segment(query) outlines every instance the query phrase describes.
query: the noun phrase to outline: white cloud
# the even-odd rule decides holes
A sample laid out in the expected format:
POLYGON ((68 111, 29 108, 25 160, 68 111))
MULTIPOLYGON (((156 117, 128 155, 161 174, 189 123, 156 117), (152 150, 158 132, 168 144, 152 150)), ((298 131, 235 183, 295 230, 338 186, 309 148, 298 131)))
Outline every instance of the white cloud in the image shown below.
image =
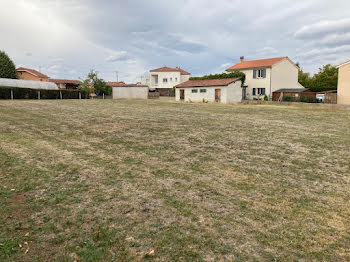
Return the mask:
POLYGON ((294 36, 298 39, 307 39, 322 38, 330 34, 339 33, 349 33, 350 31, 350 18, 344 18, 346 19, 332 20, 326 20, 322 21, 309 25, 304 26, 297 31, 295 32, 294 36))

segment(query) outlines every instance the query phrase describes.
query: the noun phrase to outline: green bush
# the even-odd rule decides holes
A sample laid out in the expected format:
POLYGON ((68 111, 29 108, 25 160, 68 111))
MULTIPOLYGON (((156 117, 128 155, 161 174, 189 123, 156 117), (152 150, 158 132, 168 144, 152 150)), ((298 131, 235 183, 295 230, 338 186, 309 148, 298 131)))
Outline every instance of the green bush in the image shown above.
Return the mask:
POLYGON ((264 96, 264 101, 268 101, 269 100, 267 95, 264 96))
POLYGON ((11 89, 13 92, 13 98, 16 99, 38 99, 38 93, 40 90, 40 99, 60 99, 60 93, 62 94, 62 98, 65 99, 79 99, 79 93, 81 93, 81 98, 84 99, 89 97, 89 95, 85 92, 81 90, 54 90, 34 89, 24 88, 10 87, 0 86, 0 99, 11 99, 11 89))
POLYGON ((292 101, 292 97, 290 96, 283 96, 283 99, 281 100, 289 102, 292 101))
POLYGON ((217 79, 234 78, 241 78, 242 86, 243 88, 245 80, 246 77, 244 73, 242 72, 237 71, 237 72, 226 73, 211 75, 213 74, 207 75, 205 75, 201 77, 190 77, 190 80, 204 80, 217 79))

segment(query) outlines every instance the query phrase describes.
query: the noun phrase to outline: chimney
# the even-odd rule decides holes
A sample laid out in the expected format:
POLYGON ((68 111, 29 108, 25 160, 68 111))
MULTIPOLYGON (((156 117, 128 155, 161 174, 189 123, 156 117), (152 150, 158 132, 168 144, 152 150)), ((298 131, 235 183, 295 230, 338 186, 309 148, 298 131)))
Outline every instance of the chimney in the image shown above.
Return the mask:
POLYGON ((244 60, 244 56, 241 56, 240 58, 240 62, 241 64, 244 60))

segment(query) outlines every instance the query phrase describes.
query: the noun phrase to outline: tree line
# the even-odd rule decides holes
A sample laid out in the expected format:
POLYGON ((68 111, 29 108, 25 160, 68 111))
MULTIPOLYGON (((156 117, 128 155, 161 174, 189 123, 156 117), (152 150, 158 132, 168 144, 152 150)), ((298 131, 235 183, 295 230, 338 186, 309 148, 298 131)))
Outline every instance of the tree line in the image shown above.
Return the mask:
POLYGON ((321 68, 320 67, 318 72, 312 76, 308 72, 304 72, 300 67, 298 63, 297 62, 297 66, 301 69, 299 70, 298 79, 299 83, 305 87, 305 88, 309 88, 315 91, 320 91, 335 90, 337 89, 338 79, 338 70, 336 67, 329 64, 325 65, 321 68))

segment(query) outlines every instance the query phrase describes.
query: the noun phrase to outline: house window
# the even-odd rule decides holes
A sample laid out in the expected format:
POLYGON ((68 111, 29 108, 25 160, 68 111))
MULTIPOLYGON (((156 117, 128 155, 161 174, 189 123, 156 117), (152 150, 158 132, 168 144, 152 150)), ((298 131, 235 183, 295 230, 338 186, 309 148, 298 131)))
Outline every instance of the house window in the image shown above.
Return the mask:
POLYGON ((163 78, 163 83, 167 83, 168 81, 168 79, 167 78, 163 78))
POLYGON ((172 82, 172 78, 170 78, 170 82, 172 82))
POLYGON ((198 89, 192 89, 192 93, 198 93, 198 89))
POLYGON ((265 95, 265 88, 258 88, 258 95, 265 95))
POLYGON ((253 72, 253 78, 266 78, 266 69, 254 69, 253 72))
POLYGON ((253 88, 253 96, 257 95, 256 94, 256 88, 253 88))
POLYGON ((179 81, 178 80, 176 76, 175 78, 175 82, 179 81))
POLYGON ((206 93, 208 91, 205 89, 200 89, 200 93, 206 93))

